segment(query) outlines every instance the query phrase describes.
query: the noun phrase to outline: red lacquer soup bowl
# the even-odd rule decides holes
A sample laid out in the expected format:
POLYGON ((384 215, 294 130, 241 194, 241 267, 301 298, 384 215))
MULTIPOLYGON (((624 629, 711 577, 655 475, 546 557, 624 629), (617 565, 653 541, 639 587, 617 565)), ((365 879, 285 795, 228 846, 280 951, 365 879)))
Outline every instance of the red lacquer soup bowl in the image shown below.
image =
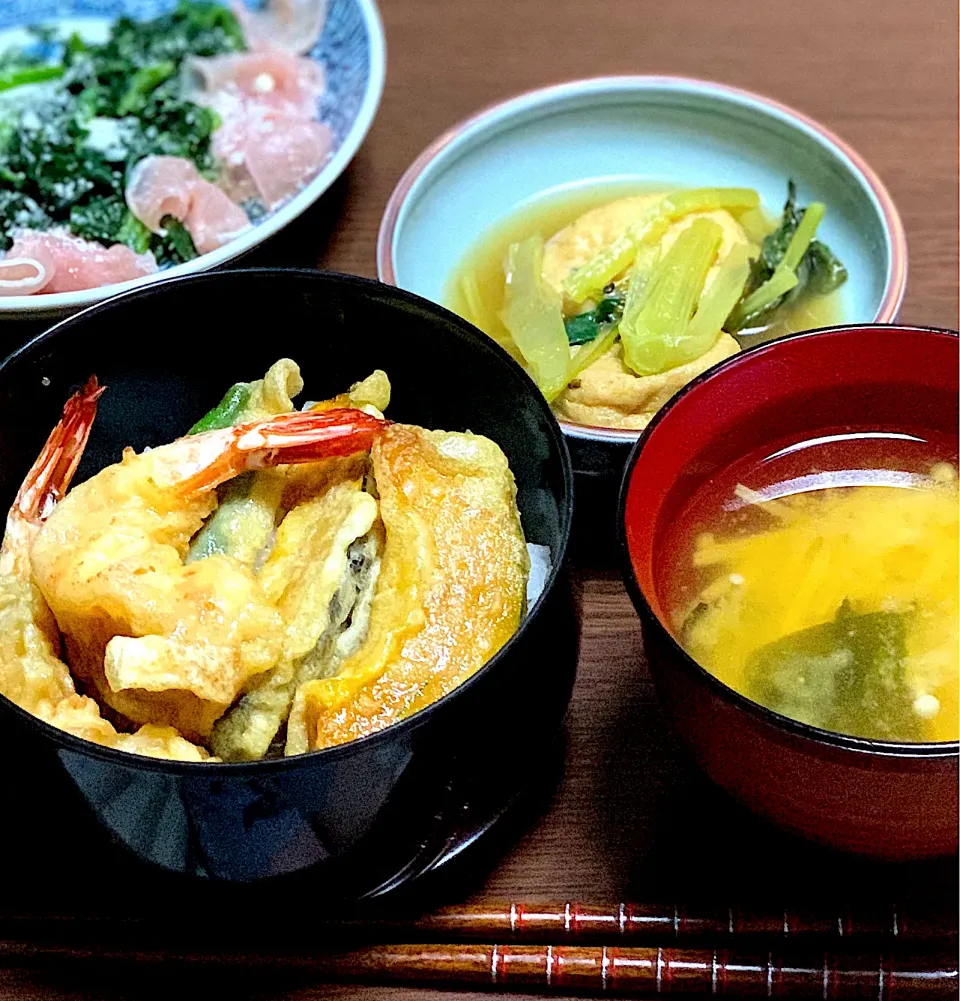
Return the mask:
POLYGON ((619 516, 624 578, 642 621, 645 648, 662 705, 705 773, 751 809, 784 827, 834 847, 900 860, 955 852, 958 832, 958 743, 898 743, 859 739, 800 723, 760 706, 713 677, 686 653, 669 630, 665 598, 671 558, 676 557, 669 530, 696 491, 736 461, 785 439, 810 440, 825 428, 873 428, 885 432, 935 435, 956 445, 958 414, 958 339, 955 332, 928 329, 875 325, 831 328, 791 337, 736 356, 695 380, 662 409, 634 447, 623 478, 619 516))

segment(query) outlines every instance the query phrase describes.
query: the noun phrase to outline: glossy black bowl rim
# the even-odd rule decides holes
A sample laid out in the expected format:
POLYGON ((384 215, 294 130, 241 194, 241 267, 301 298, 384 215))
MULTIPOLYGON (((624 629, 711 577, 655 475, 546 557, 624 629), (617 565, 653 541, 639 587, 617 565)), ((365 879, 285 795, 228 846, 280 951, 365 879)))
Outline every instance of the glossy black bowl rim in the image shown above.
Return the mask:
POLYGON ((741 352, 722 361, 699 375, 684 387, 659 410, 641 434, 631 451, 622 476, 617 507, 617 536, 621 575, 632 602, 641 619, 655 623, 665 636, 673 658, 670 670, 681 669, 727 704, 780 732, 833 749, 882 758, 935 759, 957 758, 960 753, 960 741, 912 743, 875 740, 855 737, 806 724, 771 710, 749 699, 711 674, 686 652, 653 609, 638 581, 630 555, 626 529, 626 503, 633 472, 644 446, 661 422, 695 388, 712 379, 718 372, 737 365, 750 364, 753 355, 774 353, 783 342, 833 335, 843 336, 847 332, 875 329, 923 333, 957 340, 960 333, 951 329, 928 326, 868 323, 835 325, 795 333, 741 352))
POLYGON ((291 277, 349 287, 361 292, 365 290, 422 308, 458 329, 477 350, 495 356, 521 379, 547 419, 545 423, 560 459, 566 504, 557 552, 551 552, 551 568, 542 591, 511 638, 473 674, 441 698, 405 718, 382 729, 338 745, 292 756, 239 762, 186 762, 152 757, 106 747, 62 731, 0 694, 0 709, 12 710, 40 735, 63 747, 125 767, 190 776, 262 776, 355 754, 359 748, 390 741, 404 733, 418 729, 477 684, 496 665, 511 655, 514 647, 539 614, 564 573, 573 515, 573 471, 568 447, 555 417, 533 380, 512 357, 483 332, 448 309, 408 291, 368 278, 319 269, 266 268, 228 269, 178 276, 134 289, 102 301, 64 319, 24 344, 0 361, 0 375, 21 356, 56 338, 63 329, 77 326, 129 302, 176 290, 179 285, 215 284, 221 280, 263 276, 291 277))

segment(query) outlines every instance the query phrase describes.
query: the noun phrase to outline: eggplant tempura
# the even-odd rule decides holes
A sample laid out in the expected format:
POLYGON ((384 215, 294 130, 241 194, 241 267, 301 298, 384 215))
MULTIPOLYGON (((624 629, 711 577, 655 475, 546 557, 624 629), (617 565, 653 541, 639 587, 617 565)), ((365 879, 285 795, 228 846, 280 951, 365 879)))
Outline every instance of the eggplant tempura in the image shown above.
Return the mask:
POLYGON ((137 753, 183 760, 250 760, 329 747, 384 728, 445 695, 483 665, 515 633, 525 612, 530 559, 520 523, 514 479, 501 449, 485 437, 395 424, 382 417, 390 396, 389 380, 379 370, 338 397, 295 411, 292 399, 304 386, 295 362, 283 358, 258 382, 233 386, 222 402, 181 439, 137 454, 128 447, 121 460, 66 493, 92 425, 100 392, 94 380, 71 400, 11 509, 0 565, 0 614, 8 621, 0 648, 0 692, 47 722, 91 741, 137 753))

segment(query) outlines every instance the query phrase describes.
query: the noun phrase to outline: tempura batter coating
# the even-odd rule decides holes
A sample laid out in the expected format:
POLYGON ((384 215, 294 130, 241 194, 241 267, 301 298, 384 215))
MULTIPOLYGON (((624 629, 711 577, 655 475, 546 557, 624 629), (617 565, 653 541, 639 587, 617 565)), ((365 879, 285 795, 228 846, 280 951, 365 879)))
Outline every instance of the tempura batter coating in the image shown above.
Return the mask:
POLYGON ((147 726, 132 734, 119 733, 110 722, 101 717, 99 705, 92 699, 76 693, 70 669, 60 658, 60 639, 54 616, 39 590, 30 579, 30 549, 42 525, 67 491, 81 459, 96 414, 97 401, 102 391, 94 377, 66 402, 62 416, 27 475, 8 514, 0 555, 0 693, 42 720, 83 739, 106 746, 150 756, 195 761, 208 760, 208 752, 189 743, 170 727, 147 726))
POLYGON ((128 448, 121 463, 109 467, 72 490, 49 519, 34 544, 31 555, 35 578, 54 612, 66 642, 68 658, 76 675, 92 685, 103 702, 136 723, 168 723, 187 735, 205 736, 248 678, 271 667, 279 654, 283 623, 264 596, 251 571, 232 558, 220 555, 183 566, 189 542, 217 503, 213 490, 184 497, 171 489, 187 450, 201 447, 196 439, 183 439, 178 443, 137 455, 128 448))
POLYGON ((213 735, 213 748, 225 760, 252 760, 263 756, 286 717, 307 656, 313 651, 330 624, 332 604, 347 570, 349 547, 369 531, 377 515, 377 501, 363 490, 359 478, 333 482, 323 493, 290 511, 279 528, 275 545, 258 576, 266 596, 277 608, 284 622, 281 656, 276 666, 257 679, 254 686, 218 723, 213 735))
POLYGON ((138 455, 128 448, 121 463, 106 468, 66 496, 40 531, 30 553, 33 574, 65 637, 69 662, 78 676, 93 686, 105 703, 134 722, 171 724, 187 736, 203 737, 252 679, 275 665, 282 652, 283 620, 249 568, 230 556, 216 555, 184 565, 189 541, 216 504, 215 487, 244 471, 285 462, 308 462, 365 451, 383 422, 353 409, 317 414, 292 414, 184 438, 138 455))
POLYGON ((43 717, 49 716, 61 700, 76 693, 68 666, 58 658, 58 634, 53 616, 36 587, 26 580, 0 573, 0 693, 33 714, 43 717))
POLYGON ((529 560, 516 506, 516 486, 505 456, 495 443, 481 436, 394 425, 385 429, 371 453, 386 541, 367 638, 359 651, 348 659, 336 677, 306 683, 299 691, 289 725, 292 731, 304 726, 310 748, 320 748, 342 743, 390 725, 445 695, 490 659, 517 629, 523 615, 529 560))

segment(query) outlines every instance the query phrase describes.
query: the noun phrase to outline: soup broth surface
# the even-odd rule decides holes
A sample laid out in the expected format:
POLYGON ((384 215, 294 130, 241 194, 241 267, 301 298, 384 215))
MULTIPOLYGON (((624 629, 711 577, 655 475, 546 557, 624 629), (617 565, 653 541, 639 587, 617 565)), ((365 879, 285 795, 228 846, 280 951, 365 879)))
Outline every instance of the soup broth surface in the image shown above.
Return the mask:
POLYGON ((669 566, 661 568, 659 591, 675 637, 703 668, 743 695, 782 714, 811 725, 864 738, 903 742, 947 742, 958 738, 958 506, 956 442, 947 435, 836 428, 806 440, 786 440, 752 453, 719 473, 692 496, 665 535, 661 551, 670 554, 669 566))

